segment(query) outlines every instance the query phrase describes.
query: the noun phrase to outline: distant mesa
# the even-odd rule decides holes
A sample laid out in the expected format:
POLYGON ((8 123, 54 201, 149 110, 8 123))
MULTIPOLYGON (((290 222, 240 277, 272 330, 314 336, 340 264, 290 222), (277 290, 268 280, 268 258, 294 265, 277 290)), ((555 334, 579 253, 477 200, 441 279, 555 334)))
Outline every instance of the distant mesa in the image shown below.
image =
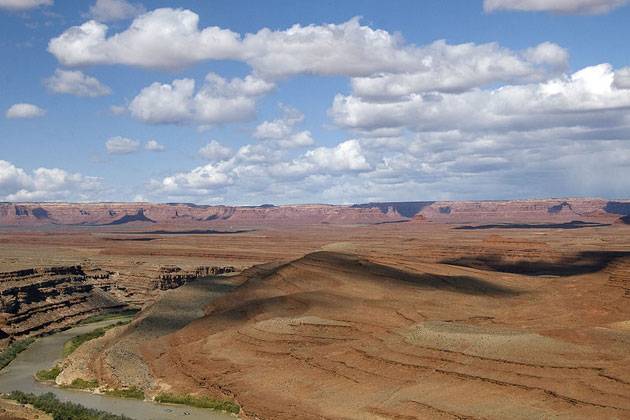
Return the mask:
POLYGON ((573 210, 571 206, 568 202, 565 201, 561 203, 561 204, 550 207, 547 211, 551 214, 555 214, 560 213, 566 206, 569 210, 573 210))
POLYGON ((144 210, 140 209, 136 214, 130 215, 126 215, 116 220, 104 225, 120 225, 128 223, 137 221, 144 222, 157 223, 153 220, 148 218, 144 215, 144 210))
POLYGON ((596 198, 592 199, 546 199, 534 200, 445 202, 441 201, 376 202, 350 205, 313 204, 242 206, 204 205, 169 203, 165 204, 143 203, 18 203, 0 204, 0 226, 80 225, 85 226, 123 225, 134 222, 161 223, 190 230, 223 227, 251 227, 276 225, 363 224, 370 225, 425 221, 413 218, 421 213, 429 222, 478 225, 483 224, 539 224, 543 223, 562 224, 578 219, 588 222, 613 223, 620 217, 630 215, 630 200, 610 201, 596 198))
POLYGON ((435 201, 419 201, 417 202, 382 202, 359 204, 352 205, 351 208, 362 208, 366 209, 373 208, 379 208, 384 215, 391 209, 397 212, 404 217, 412 218, 426 207, 432 205, 435 201))
POLYGON ((430 222, 426 217, 419 213, 415 215, 414 215, 412 219, 411 220, 412 223, 430 223, 430 222))

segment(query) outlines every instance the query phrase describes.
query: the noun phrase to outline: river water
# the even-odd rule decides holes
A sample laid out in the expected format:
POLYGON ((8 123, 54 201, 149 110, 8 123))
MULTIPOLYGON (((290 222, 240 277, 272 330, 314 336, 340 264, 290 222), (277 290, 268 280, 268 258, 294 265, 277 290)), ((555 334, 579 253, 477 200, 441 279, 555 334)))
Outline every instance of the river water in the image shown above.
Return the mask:
POLYGON ((0 392, 7 393, 17 389, 27 393, 41 394, 52 391, 61 401, 69 401, 88 407, 106 411, 119 415, 123 414, 134 419, 143 420, 158 419, 162 420, 184 418, 188 420, 235 420, 234 416, 228 414, 205 409, 181 406, 159 404, 148 401, 143 401, 92 394, 85 392, 66 390, 60 389, 35 380, 34 373, 39 370, 50 369, 62 356, 64 343, 73 337, 90 331, 96 328, 120 321, 112 320, 77 327, 38 339, 14 359, 10 364, 0 371, 0 392))

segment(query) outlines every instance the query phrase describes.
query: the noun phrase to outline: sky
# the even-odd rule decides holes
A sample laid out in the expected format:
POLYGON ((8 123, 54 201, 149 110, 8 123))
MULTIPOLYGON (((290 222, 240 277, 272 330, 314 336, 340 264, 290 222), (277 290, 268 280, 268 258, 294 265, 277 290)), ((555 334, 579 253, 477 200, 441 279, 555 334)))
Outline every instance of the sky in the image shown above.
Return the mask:
POLYGON ((0 0, 0 201, 20 202, 61 201, 136 201, 239 205, 314 203, 347 204, 379 201, 492 200, 564 197, 630 198, 630 2, 626 0, 521 0, 327 1, 242 1, 0 0))

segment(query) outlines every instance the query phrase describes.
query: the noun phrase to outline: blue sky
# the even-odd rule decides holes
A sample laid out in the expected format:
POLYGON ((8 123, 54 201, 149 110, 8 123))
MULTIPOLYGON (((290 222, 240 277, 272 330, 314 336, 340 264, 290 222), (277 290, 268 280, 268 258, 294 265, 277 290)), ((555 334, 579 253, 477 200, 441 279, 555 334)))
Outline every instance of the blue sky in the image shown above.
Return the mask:
POLYGON ((0 0, 0 201, 139 201, 226 204, 351 203, 373 201, 500 199, 596 196, 627 199, 630 188, 630 57, 628 53, 630 12, 627 0, 517 0, 402 1, 388 4, 376 1, 312 2, 267 1, 154 1, 96 0, 82 3, 57 0, 0 0))

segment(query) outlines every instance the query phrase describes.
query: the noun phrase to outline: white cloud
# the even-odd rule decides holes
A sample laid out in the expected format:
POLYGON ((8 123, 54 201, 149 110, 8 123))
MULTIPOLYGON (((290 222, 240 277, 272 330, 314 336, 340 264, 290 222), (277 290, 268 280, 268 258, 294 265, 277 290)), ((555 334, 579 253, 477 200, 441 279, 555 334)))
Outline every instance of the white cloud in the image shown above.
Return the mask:
MULTIPOLYGON (((367 158, 358 140, 349 140, 331 148, 321 147, 309 150, 293 159, 281 151, 267 148, 263 145, 247 145, 242 147, 232 156, 227 155, 232 152, 217 142, 211 142, 199 152, 207 148, 208 153, 207 157, 214 162, 195 168, 188 172, 180 172, 160 180, 152 180, 149 186, 153 195, 173 198, 190 197, 222 196, 227 193, 238 195, 243 194, 237 201, 241 202, 246 195, 250 195, 255 191, 259 192, 277 188, 300 188, 296 183, 307 182, 311 179, 332 174, 339 176, 346 174, 357 174, 369 171, 372 167, 367 158)), ((264 196, 260 194, 260 199, 264 201, 264 196)))
POLYGON ((229 169, 229 164, 224 162, 219 163, 210 163, 204 166, 198 167, 189 172, 177 173, 171 176, 165 178, 161 181, 157 181, 153 180, 148 186, 150 190, 156 191, 162 194, 170 194, 174 196, 186 196, 191 195, 195 196, 210 195, 215 194, 217 189, 220 189, 234 182, 225 169, 229 169))
POLYGON ((490 90, 475 90, 457 94, 442 94, 428 97, 417 94, 393 102, 375 103, 353 96, 337 95, 329 112, 338 126, 366 131, 385 128, 405 128, 419 132, 458 130, 494 131, 527 130, 554 127, 597 127, 605 124, 614 126, 627 124, 627 112, 630 107, 630 90, 617 89, 613 83, 614 74, 609 63, 583 69, 569 76, 563 76, 540 84, 512 85, 490 90))
POLYGON ((100 82, 95 78, 86 75, 80 71, 71 71, 56 69, 54 75, 49 78, 44 79, 44 84, 51 92, 58 93, 72 94, 78 96, 93 97, 111 94, 111 89, 100 82))
POLYGON ((151 140, 146 143, 144 148, 148 151, 161 152, 166 150, 166 147, 155 140, 151 140))
POLYGON ((614 79, 613 83, 616 88, 621 89, 630 89, 630 67, 625 67, 615 71, 614 75, 614 79))
POLYGON ((45 115, 47 111, 33 104, 25 103, 20 103, 12 105, 5 113, 6 118, 12 119, 25 118, 30 118, 41 117, 45 115))
POLYGON ((271 144, 286 148, 291 148, 311 146, 315 145, 315 141, 312 139, 310 131, 296 131, 295 127, 304 121, 304 116, 302 112, 294 108, 288 107, 282 104, 278 104, 279 108, 283 111, 283 117, 272 121, 264 121, 256 127, 253 136, 256 138, 268 141, 271 144))
POLYGON ((418 55, 418 60, 422 62, 422 68, 409 72, 381 73, 367 77, 358 77, 351 80, 353 95, 379 101, 424 92, 457 92, 501 82, 530 81, 544 80, 549 76, 545 64, 554 70, 562 70, 568 68, 568 54, 566 50, 552 43, 544 43, 519 55, 494 43, 478 45, 472 43, 456 45, 448 45, 442 40, 425 47, 418 55))
POLYGON ((107 153, 112 154, 128 154, 132 153, 136 151, 140 148, 140 140, 133 140, 119 136, 115 136, 108 139, 105 144, 106 146, 107 153))
POLYGON ((308 74, 328 76, 338 75, 353 76, 365 76, 378 72, 398 72, 401 68, 408 69, 418 68, 421 64, 417 59, 415 46, 404 46, 404 41, 399 34, 391 34, 384 30, 376 29, 360 25, 359 18, 354 18, 344 23, 302 26, 297 24, 283 31, 272 31, 265 28, 254 34, 248 34, 243 41, 244 58, 254 69, 254 74, 267 79, 275 79, 300 74, 308 74))
POLYGON ((298 161, 301 162, 313 164, 317 169, 336 172, 345 171, 364 171, 372 169, 365 156, 360 143, 358 140, 347 140, 332 148, 320 147, 306 152, 303 158, 298 161))
POLYGON ((539 11, 547 11, 565 14, 604 14, 628 4, 628 0, 526 0, 484 0, 484 11, 491 12, 498 10, 539 11))
POLYGON ((122 105, 111 105, 109 109, 111 114, 116 116, 120 116, 124 114, 128 111, 128 106, 129 105, 126 104, 122 105))
POLYGON ((543 42, 537 46, 528 48, 523 54, 524 58, 531 63, 541 65, 548 65, 557 70, 565 71, 569 69, 569 54, 567 50, 551 42, 543 42))
POLYGON ((155 83, 143 89, 132 101, 128 107, 132 115, 141 122, 152 124, 216 124, 251 120, 255 115, 257 98, 273 89, 275 85, 247 75, 244 79, 234 78, 229 81, 213 73, 209 73, 206 77, 204 85, 195 93, 195 81, 191 79, 183 79, 175 80, 170 84, 163 84, 155 83))
POLYGON ((53 6, 53 0, 0 0, 0 9, 5 9, 14 11, 21 10, 25 10, 30 9, 41 6, 53 6))
POLYGON ((406 44, 401 36, 360 24, 358 17, 340 24, 295 25, 285 30, 272 30, 265 28, 242 38, 239 34, 218 27, 198 28, 199 16, 188 10, 158 9, 135 18, 128 29, 107 38, 107 25, 92 21, 71 28, 50 41, 48 49, 62 64, 70 66, 102 64, 122 64, 155 69, 179 70, 196 62, 213 59, 227 59, 245 62, 253 68, 252 75, 258 79, 273 81, 300 74, 327 76, 343 76, 368 79, 353 82, 358 93, 361 84, 372 83, 376 85, 371 90, 378 91, 387 78, 394 78, 385 84, 395 91, 395 84, 413 85, 402 90, 459 90, 499 82, 519 80, 540 80, 546 77, 548 66, 553 70, 566 68, 567 52, 555 44, 547 43, 520 55, 494 43, 479 45, 472 44, 448 45, 442 40, 424 47, 406 44))
POLYGON ((104 186, 101 178, 86 176, 79 173, 70 173, 58 168, 37 168, 30 174, 6 161, 0 159, 0 196, 2 200, 11 201, 57 201, 61 200, 86 201, 98 199, 99 195, 103 193, 104 186))
POLYGON ((209 27, 200 31, 198 27, 199 15, 187 10, 163 8, 155 10, 139 16, 133 20, 128 30, 106 37, 108 26, 93 20, 70 28, 49 42, 48 50, 64 65, 71 66, 114 64, 122 64, 155 69, 178 70, 199 61, 213 59, 235 59, 239 49, 239 35, 231 31, 215 27, 209 27))
POLYGON ((97 0, 95 4, 90 7, 89 12, 90 16, 96 20, 101 22, 125 19, 133 17, 146 12, 146 10, 142 4, 130 3, 125 0, 97 0))
POLYGON ((199 156, 204 159, 212 162, 216 162, 228 160, 232 155, 232 150, 228 147, 223 145, 215 140, 211 140, 211 141, 199 149, 199 156))

